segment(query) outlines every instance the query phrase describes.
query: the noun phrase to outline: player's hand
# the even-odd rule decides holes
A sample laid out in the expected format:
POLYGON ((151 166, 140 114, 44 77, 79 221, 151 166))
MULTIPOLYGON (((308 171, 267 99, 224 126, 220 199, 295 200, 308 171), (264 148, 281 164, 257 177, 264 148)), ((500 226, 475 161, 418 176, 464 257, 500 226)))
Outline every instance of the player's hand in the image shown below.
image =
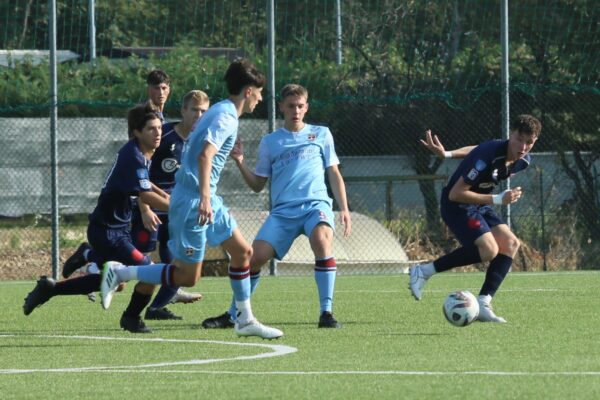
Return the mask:
POLYGON ((352 224, 351 217, 349 211, 341 211, 340 213, 340 217, 341 223, 344 228, 344 238, 348 238, 351 234, 352 230, 352 224))
POLYGON ((243 144, 240 137, 238 137, 231 152, 230 151, 230 156, 236 163, 241 164, 243 161, 244 156, 243 155, 244 150, 243 148, 243 144))
POLYGON ((201 226, 208 224, 213 224, 213 211, 211 206, 210 199, 201 199, 198 211, 199 216, 198 223, 201 226))
POLYGON ((427 149, 431 152, 436 155, 440 158, 445 158, 445 148, 441 143, 437 135, 432 135, 431 130, 427 130, 425 133, 425 140, 420 139, 421 144, 427 149))
POLYGON ((508 204, 515 203, 519 200, 522 195, 522 191, 521 187, 515 187, 515 188, 508 190, 505 192, 503 200, 504 204, 508 204))
POLYGON ((153 211, 149 209, 149 210, 142 212, 141 213, 142 220, 144 228, 150 231, 155 231, 157 230, 159 225, 162 223, 160 219, 153 211))

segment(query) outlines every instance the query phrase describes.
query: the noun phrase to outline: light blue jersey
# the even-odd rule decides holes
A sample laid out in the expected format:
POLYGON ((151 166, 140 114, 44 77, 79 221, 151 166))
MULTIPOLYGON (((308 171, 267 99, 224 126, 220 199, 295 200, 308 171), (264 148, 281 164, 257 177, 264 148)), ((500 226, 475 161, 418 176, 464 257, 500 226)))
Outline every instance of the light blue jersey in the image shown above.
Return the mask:
POLYGON ((210 187, 211 195, 215 195, 221 172, 236 141, 239 123, 236 108, 230 100, 224 100, 215 104, 205 113, 192 130, 182 155, 181 166, 176 175, 176 187, 183 187, 189 192, 194 191, 199 197, 198 157, 207 142, 215 146, 218 150, 213 159, 210 177, 210 187))
POLYGON ((206 243, 212 246, 216 246, 231 237, 237 225, 235 219, 229 214, 228 209, 224 206, 220 197, 216 195, 220 174, 235 143, 237 137, 238 119, 236 108, 230 100, 223 100, 210 108, 197 123, 190 135, 182 154, 180 168, 175 177, 176 183, 171 195, 169 211, 169 239, 168 246, 173 255, 177 259, 192 263, 203 261, 206 243), (198 209, 200 202, 198 164, 198 157, 207 143, 214 145, 218 150, 213 158, 210 179, 211 205, 214 213, 214 220, 211 225, 198 225, 198 209))
POLYGON ((333 137, 330 131, 327 127, 306 124, 302 130, 295 133, 281 128, 264 137, 261 141, 259 147, 258 161, 255 171, 256 175, 271 179, 271 191, 272 211, 314 201, 325 201, 331 206, 332 200, 328 195, 324 177, 326 168, 339 164, 339 160, 335 152, 333 137))

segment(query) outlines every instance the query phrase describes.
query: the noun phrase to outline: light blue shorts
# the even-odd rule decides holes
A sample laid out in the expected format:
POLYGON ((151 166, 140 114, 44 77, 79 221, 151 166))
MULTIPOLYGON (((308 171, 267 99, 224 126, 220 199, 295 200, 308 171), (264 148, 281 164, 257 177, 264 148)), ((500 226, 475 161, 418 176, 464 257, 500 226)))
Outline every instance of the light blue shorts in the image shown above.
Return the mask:
POLYGON ((201 226, 198 223, 198 207, 201 200, 196 196, 192 196, 189 191, 177 190, 176 186, 171 195, 169 210, 169 239, 168 246, 174 257, 179 260, 189 263, 201 262, 204 258, 206 243, 210 246, 217 246, 231 237, 237 226, 237 222, 229 213, 228 207, 224 206, 221 196, 211 196, 211 204, 213 211, 213 224, 201 226))
POLYGON ((294 241, 301 233, 310 238, 313 230, 319 223, 325 223, 335 230, 334 215, 331 205, 327 202, 323 201, 314 201, 290 208, 284 208, 272 211, 263 224, 256 236, 254 240, 261 240, 270 244, 273 248, 275 252, 275 258, 280 260, 286 255, 294 241))

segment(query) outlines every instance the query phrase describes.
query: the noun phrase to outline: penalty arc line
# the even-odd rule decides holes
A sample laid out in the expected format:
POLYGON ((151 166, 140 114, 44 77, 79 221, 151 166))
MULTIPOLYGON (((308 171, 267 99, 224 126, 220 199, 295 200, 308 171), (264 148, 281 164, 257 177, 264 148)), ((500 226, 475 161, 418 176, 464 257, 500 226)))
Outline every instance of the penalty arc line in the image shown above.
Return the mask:
POLYGON ((94 336, 45 335, 20 335, 0 334, 0 338, 19 337, 31 337, 35 338, 85 340, 127 341, 136 342, 173 343, 200 343, 246 347, 255 347, 266 348, 272 350, 271 352, 254 355, 244 356, 239 356, 228 358, 202 359, 153 363, 127 366, 97 366, 70 368, 51 368, 29 369, 0 369, 0 374, 12 374, 33 373, 44 372, 42 373, 56 372, 60 373, 73 372, 95 372, 117 370, 124 370, 133 371, 146 368, 166 367, 188 365, 199 365, 230 361, 253 360, 282 356, 294 353, 299 349, 290 346, 255 343, 246 343, 210 340, 188 339, 139 338, 125 338, 94 336))

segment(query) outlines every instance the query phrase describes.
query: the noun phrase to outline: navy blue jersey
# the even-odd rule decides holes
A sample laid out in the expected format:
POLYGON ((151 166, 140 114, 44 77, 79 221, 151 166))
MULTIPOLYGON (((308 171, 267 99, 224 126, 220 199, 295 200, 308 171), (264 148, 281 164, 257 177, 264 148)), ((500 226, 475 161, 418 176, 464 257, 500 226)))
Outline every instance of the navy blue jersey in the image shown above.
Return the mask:
POLYGON ((168 193, 171 192, 175 184, 175 174, 179 168, 182 153, 186 140, 181 137, 174 129, 176 123, 169 122, 162 125, 162 136, 160 145, 156 150, 152 158, 152 164, 150 170, 150 181, 168 193))
POLYGON ((139 147, 137 139, 131 139, 119 150, 115 161, 108 174, 99 196, 97 205, 89 217, 91 223, 111 228, 128 228, 131 221, 132 207, 131 196, 138 196, 140 192, 152 190, 149 175, 150 161, 145 158, 139 147))
POLYGON ((450 179, 447 185, 442 192, 442 201, 448 201, 448 194, 457 181, 462 177, 469 186, 471 191, 482 194, 490 194, 501 181, 506 180, 514 174, 527 168, 530 162, 530 157, 528 153, 524 158, 517 160, 507 167, 506 160, 508 145, 508 140, 493 140, 484 142, 472 150, 462 161, 450 179))

